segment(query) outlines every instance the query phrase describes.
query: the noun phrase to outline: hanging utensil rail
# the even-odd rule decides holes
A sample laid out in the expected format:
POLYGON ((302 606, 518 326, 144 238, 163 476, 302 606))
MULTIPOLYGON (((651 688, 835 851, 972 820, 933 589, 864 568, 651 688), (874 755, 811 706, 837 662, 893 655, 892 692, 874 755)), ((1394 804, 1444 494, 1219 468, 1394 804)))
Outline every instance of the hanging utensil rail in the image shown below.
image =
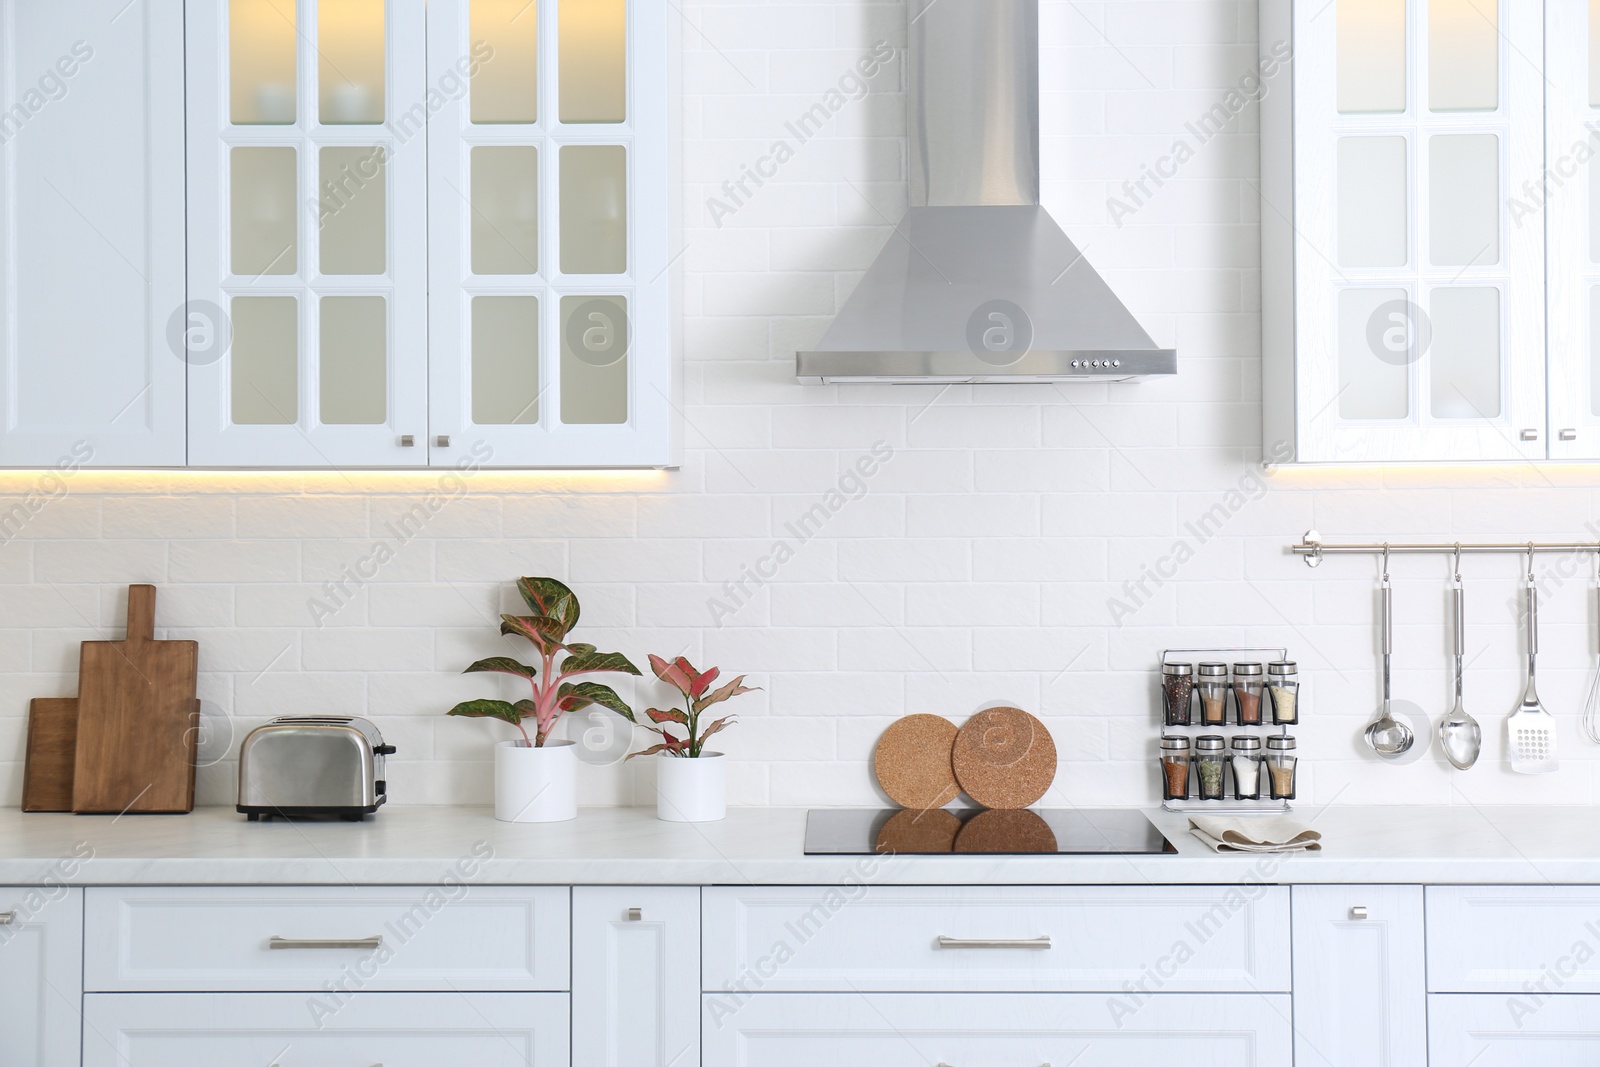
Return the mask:
POLYGON ((1317 567, 1324 555, 1339 554, 1460 554, 1475 553, 1526 554, 1530 552, 1593 552, 1600 556, 1600 540, 1583 542, 1455 542, 1421 543, 1388 542, 1366 543, 1324 543, 1316 530, 1306 532, 1301 543, 1291 546, 1293 554, 1304 557, 1308 566, 1317 567))

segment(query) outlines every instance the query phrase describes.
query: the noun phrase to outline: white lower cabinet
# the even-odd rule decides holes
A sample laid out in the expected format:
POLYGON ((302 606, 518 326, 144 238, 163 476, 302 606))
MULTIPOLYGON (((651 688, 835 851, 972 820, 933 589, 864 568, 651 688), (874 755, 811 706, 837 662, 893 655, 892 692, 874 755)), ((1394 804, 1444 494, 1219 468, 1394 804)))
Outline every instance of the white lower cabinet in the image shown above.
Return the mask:
POLYGON ((1428 997, 1430 1067, 1591 1067, 1600 1061, 1600 995, 1573 994, 1548 996, 1523 991, 1518 993, 1437 995, 1428 997))
POLYGON ((317 998, 301 994, 95 994, 85 997, 83 1067, 217 1067, 224 1064, 294 1067, 368 1067, 439 1067, 442 1063, 492 1067, 557 1067, 568 1063, 568 997, 563 994, 369 994, 355 994, 330 1013, 316 1011, 317 998))
POLYGON ((62 1067, 78 1063, 81 1007, 82 891, 58 886, 0 890, 0 1063, 7 1067, 62 1067))
POLYGON ((1331 886, 1296 886, 1292 889, 1294 970, 1295 1067, 1420 1067, 1427 1062, 1426 993, 1423 893, 1420 886, 1331 886))
POLYGON ((706 995, 704 1002, 704 1067, 929 1067, 939 1063, 955 1067, 1036 1067, 1041 1064, 1078 1067, 1154 1067, 1170 1063, 1193 1067, 1283 1067, 1293 1062, 1289 996, 1238 994, 1166 994, 1137 998, 1082 994, 865 994, 804 994, 706 995))
POLYGON ((693 1067, 700 1062, 698 1012, 699 1003, 700 891, 698 887, 637 887, 574 887, 572 903, 572 986, 573 1064, 585 1067, 693 1067))

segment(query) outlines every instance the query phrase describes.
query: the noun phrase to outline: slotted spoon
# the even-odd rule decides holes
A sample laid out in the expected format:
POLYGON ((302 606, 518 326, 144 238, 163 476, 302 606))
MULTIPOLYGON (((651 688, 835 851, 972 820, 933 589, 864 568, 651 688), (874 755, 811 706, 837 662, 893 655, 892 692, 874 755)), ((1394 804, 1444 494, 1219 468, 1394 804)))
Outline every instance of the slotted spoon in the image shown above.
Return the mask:
POLYGON ((1507 719, 1508 749, 1511 770, 1520 773, 1547 773, 1558 770, 1556 720, 1541 704, 1536 692, 1535 680, 1537 649, 1537 595, 1532 568, 1531 550, 1527 581, 1528 655, 1528 683, 1520 704, 1507 719))

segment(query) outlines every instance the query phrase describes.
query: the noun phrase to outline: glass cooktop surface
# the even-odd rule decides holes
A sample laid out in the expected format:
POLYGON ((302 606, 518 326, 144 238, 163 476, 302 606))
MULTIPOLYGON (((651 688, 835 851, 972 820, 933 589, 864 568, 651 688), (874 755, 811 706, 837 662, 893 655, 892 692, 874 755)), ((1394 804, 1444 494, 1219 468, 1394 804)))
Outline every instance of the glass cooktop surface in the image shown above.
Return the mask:
POLYGON ((804 852, 809 855, 920 854, 948 854, 1149 855, 1176 854, 1176 849, 1141 811, 1122 809, 987 810, 971 809, 917 811, 900 809, 814 809, 808 813, 804 852))

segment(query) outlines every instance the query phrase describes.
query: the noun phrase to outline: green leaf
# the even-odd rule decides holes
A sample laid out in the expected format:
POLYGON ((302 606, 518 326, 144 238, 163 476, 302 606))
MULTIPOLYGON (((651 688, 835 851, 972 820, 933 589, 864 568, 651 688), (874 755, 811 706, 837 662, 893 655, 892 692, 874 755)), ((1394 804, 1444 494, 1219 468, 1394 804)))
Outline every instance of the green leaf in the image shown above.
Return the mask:
POLYGON ((670 722, 688 726, 689 720, 686 712, 676 709, 664 710, 651 708, 646 711, 647 716, 655 723, 665 723, 670 722))
POLYGON ((476 661, 465 669, 463 673, 477 673, 486 672, 501 673, 519 676, 531 680, 537 676, 537 670, 509 657, 491 657, 476 661))
POLYGON ((544 655, 551 655, 563 648, 562 640, 566 634, 557 620, 541 616, 522 616, 502 615, 501 634, 520 636, 531 642, 544 655))
POLYGON ((555 579, 546 577, 521 577, 517 584, 519 592, 531 611, 538 615, 555 620, 561 627, 561 638, 578 623, 580 611, 578 599, 571 589, 555 579))
POLYGON ((745 693, 759 691, 759 687, 746 687, 742 685, 745 676, 739 676, 698 700, 695 701, 694 709, 697 714, 706 708, 745 693))
POLYGON ((622 653, 604 653, 596 651, 593 646, 587 646, 580 652, 576 646, 567 646, 575 652, 561 663, 561 677, 568 677, 580 674, 602 672, 619 672, 638 676, 642 672, 622 653))
POLYGON ((519 726, 523 717, 520 705, 530 702, 523 701, 516 705, 506 701, 490 699, 478 699, 459 703, 446 714, 454 716, 495 718, 519 726))
POLYGON ((567 650, 574 655, 582 655, 596 652, 597 646, 591 644, 579 642, 566 643, 567 650))
POLYGON ((620 714, 631 722, 635 721, 632 710, 612 688, 599 682, 563 683, 557 694, 558 706, 562 712, 577 711, 592 704, 601 706, 620 714))

